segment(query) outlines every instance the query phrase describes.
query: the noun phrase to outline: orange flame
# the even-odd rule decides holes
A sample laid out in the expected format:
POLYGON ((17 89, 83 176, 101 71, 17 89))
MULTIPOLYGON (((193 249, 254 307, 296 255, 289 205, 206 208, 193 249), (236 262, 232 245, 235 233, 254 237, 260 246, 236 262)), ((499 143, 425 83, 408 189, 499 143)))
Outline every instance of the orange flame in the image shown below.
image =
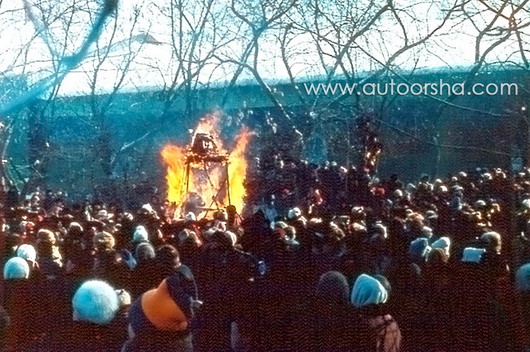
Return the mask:
MULTIPOLYGON (((247 163, 245 155, 252 133, 246 128, 242 128, 236 138, 235 146, 228 158, 228 175, 225 168, 219 163, 212 162, 198 163, 190 163, 189 178, 187 174, 186 160, 191 151, 185 147, 168 144, 160 152, 167 169, 166 179, 168 186, 167 200, 176 204, 181 214, 186 210, 182 208, 190 198, 190 194, 195 193, 201 197, 204 204, 199 204, 205 208, 221 208, 229 204, 233 204, 240 213, 243 209, 246 192, 244 185, 247 168, 247 163), (225 189, 228 177, 229 192, 225 189)), ((208 115, 199 121, 195 133, 209 133, 217 146, 220 155, 227 155, 220 137, 218 125, 219 121, 218 115, 208 115)))

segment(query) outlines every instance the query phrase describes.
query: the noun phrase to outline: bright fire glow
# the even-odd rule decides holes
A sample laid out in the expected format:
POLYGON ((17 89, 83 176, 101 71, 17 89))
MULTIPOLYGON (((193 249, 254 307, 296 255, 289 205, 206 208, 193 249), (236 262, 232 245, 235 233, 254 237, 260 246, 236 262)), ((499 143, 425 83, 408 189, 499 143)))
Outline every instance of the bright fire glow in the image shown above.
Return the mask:
POLYGON ((219 135, 219 117, 215 115, 208 115, 199 121, 195 133, 209 133, 216 145, 220 155, 228 155, 228 173, 230 189, 230 199, 225 187, 227 174, 225 167, 218 163, 213 162, 199 163, 192 163, 189 172, 189 178, 186 174, 186 158, 191 152, 189 147, 170 144, 165 145, 161 153, 163 160, 167 167, 167 173, 166 178, 168 186, 168 193, 167 197, 170 202, 174 202, 177 206, 177 212, 183 213, 182 207, 188 199, 190 193, 196 192, 203 200, 205 208, 222 208, 230 204, 234 205, 239 213, 243 210, 246 191, 244 185, 247 168, 247 163, 245 155, 252 133, 244 126, 236 137, 235 146, 231 152, 227 152, 219 135))

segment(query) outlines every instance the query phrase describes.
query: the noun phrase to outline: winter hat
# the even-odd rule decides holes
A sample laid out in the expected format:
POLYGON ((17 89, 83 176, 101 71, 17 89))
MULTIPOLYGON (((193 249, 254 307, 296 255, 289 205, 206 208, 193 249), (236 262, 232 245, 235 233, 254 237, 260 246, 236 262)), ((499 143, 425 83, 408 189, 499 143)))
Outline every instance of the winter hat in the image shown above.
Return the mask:
POLYGON ((486 202, 483 200, 480 199, 478 200, 474 203, 474 208, 479 209, 477 208, 482 208, 486 206, 486 202))
POLYGON ((52 245, 54 245, 56 242, 55 234, 51 231, 46 229, 40 229, 37 234, 37 239, 38 243, 46 243, 52 245))
POLYGON ((397 189, 393 192, 393 196, 396 198, 402 198, 403 196, 403 191, 399 189, 397 189))
POLYGON ((530 291, 530 263, 528 263, 523 265, 516 271, 516 275, 515 276, 517 289, 522 292, 526 292, 530 291))
POLYGON ((443 250, 447 257, 449 257, 450 253, 450 249, 451 241, 448 237, 442 237, 432 243, 431 247, 434 249, 434 248, 438 248, 443 250))
POLYGON ((146 242, 149 240, 147 231, 144 226, 140 225, 136 227, 133 234, 133 242, 146 242))
POLYGON ((229 231, 218 231, 213 235, 213 240, 219 244, 226 249, 232 248, 234 244, 234 242, 232 236, 227 232, 229 231))
POLYGON ((154 259, 156 255, 154 247, 149 243, 147 242, 143 242, 145 243, 141 243, 136 247, 135 256, 138 262, 142 262, 150 259, 154 259))
POLYGON ((426 238, 421 237, 414 240, 410 243, 409 250, 409 254, 412 258, 413 259, 418 260, 422 259, 424 260, 431 249, 428 244, 428 239, 426 238))
POLYGON ((387 228, 381 223, 376 223, 373 227, 373 232, 380 235, 381 236, 386 239, 388 237, 387 228))
POLYGON ((5 280, 14 279, 26 279, 29 277, 30 269, 28 264, 26 260, 22 258, 18 257, 14 257, 9 259, 4 266, 3 275, 5 280))
POLYGON ((143 211, 150 213, 154 213, 155 212, 154 209, 153 209, 151 204, 147 203, 143 205, 142 206, 140 210, 143 211))
POLYGON ((115 244, 115 240, 113 236, 110 233, 106 232, 101 232, 94 236, 93 241, 94 246, 98 249, 105 250, 110 250, 114 248, 115 244))
POLYGON ((485 253, 485 249, 480 248, 468 247, 466 248, 465 248, 463 252, 462 261, 465 262, 479 263, 481 259, 483 254, 485 253))
POLYGON ((25 232, 27 228, 28 222, 29 221, 22 221, 19 223, 18 230, 21 232, 25 232))
POLYGON ((103 281, 97 280, 90 280, 83 283, 76 292, 72 300, 72 305, 74 313, 74 320, 90 322, 100 325, 105 325, 111 322, 114 318, 120 307, 120 302, 117 293, 110 285, 103 281))
POLYGON ((68 227, 68 231, 76 231, 83 232, 83 227, 77 222, 71 222, 68 227))
POLYGON ((492 231, 483 234, 480 238, 480 240, 486 244, 488 248, 494 250, 492 251, 500 252, 501 250, 501 237, 499 233, 492 231))
POLYGON ((19 246, 16 253, 17 257, 18 257, 22 258, 28 261, 35 262, 36 260, 36 252, 35 248, 31 245, 27 244, 21 244, 23 245, 19 246))
POLYGON ((302 214, 301 210, 297 207, 293 208, 288 211, 288 219, 295 219, 301 216, 302 214))
POLYGON ((210 241, 214 236, 214 234, 218 231, 220 231, 220 229, 215 227, 212 227, 205 231, 203 236, 206 241, 210 241))
POLYGON ((370 276, 365 274, 361 274, 355 282, 351 295, 351 301, 354 306, 359 308, 370 305, 375 305, 382 304, 386 302, 388 298, 388 293, 380 281, 370 276))
MULTIPOLYGON (((147 318, 158 330, 167 331, 179 331, 184 329, 188 326, 188 322, 193 316, 193 306, 196 301, 197 293, 195 283, 191 271, 185 266, 180 266, 178 272, 163 280, 161 284, 155 289, 150 290, 144 293, 141 297, 141 306, 144 313, 147 318)), ((131 315, 129 319, 133 327, 139 324, 136 320, 140 318, 135 315, 131 315)))
POLYGON ((316 296, 327 302, 337 304, 347 304, 349 295, 349 286, 346 277, 342 273, 335 271, 329 271, 321 276, 317 285, 316 296))
POLYGON ((96 215, 96 218, 99 220, 103 221, 104 220, 108 220, 109 218, 109 214, 107 210, 103 209, 100 209, 96 215))

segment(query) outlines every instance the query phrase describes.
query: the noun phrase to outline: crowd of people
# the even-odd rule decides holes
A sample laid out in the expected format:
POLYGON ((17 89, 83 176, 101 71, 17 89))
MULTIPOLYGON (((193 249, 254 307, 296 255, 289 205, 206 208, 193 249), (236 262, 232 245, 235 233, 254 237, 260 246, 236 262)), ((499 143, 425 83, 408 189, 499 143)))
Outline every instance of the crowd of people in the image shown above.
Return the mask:
POLYGON ((0 344, 3 351, 295 351, 421 352, 526 351, 530 349, 530 169, 514 174, 498 169, 478 169, 434 180, 423 174, 417 183, 403 184, 396 174, 382 181, 365 170, 342 167, 332 162, 320 166, 277 158, 255 161, 247 180, 247 207, 240 217, 232 206, 205 217, 197 210, 176 218, 173 206, 155 197, 135 211, 96 201, 72 205, 64 194, 37 191, 21 200, 11 191, 6 200, 1 231, 5 244, 3 259, 4 292, 0 312, 0 344))

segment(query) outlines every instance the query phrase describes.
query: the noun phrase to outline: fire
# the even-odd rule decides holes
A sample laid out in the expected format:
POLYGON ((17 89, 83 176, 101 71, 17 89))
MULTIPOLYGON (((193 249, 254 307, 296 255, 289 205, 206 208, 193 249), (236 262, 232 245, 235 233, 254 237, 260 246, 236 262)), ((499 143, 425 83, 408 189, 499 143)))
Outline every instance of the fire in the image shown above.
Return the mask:
POLYGON ((184 205, 194 204, 190 201, 196 193, 202 199, 202 203, 194 203, 198 207, 210 209, 222 208, 230 204, 234 205, 239 212, 243 209, 246 192, 244 185, 247 168, 247 163, 245 155, 252 133, 246 128, 242 128, 235 140, 235 145, 231 153, 227 152, 220 137, 218 125, 220 118, 216 115, 208 115, 199 121, 190 147, 167 144, 160 153, 167 168, 168 200, 176 204, 181 214, 187 211, 184 205), (228 176, 227 174, 226 163, 214 162, 210 160, 194 159, 189 163, 191 167, 187 168, 187 160, 197 156, 193 149, 195 139, 201 132, 209 135, 217 148, 216 153, 220 159, 228 162, 228 176), (229 184, 229 193, 227 189, 226 184, 229 184))

